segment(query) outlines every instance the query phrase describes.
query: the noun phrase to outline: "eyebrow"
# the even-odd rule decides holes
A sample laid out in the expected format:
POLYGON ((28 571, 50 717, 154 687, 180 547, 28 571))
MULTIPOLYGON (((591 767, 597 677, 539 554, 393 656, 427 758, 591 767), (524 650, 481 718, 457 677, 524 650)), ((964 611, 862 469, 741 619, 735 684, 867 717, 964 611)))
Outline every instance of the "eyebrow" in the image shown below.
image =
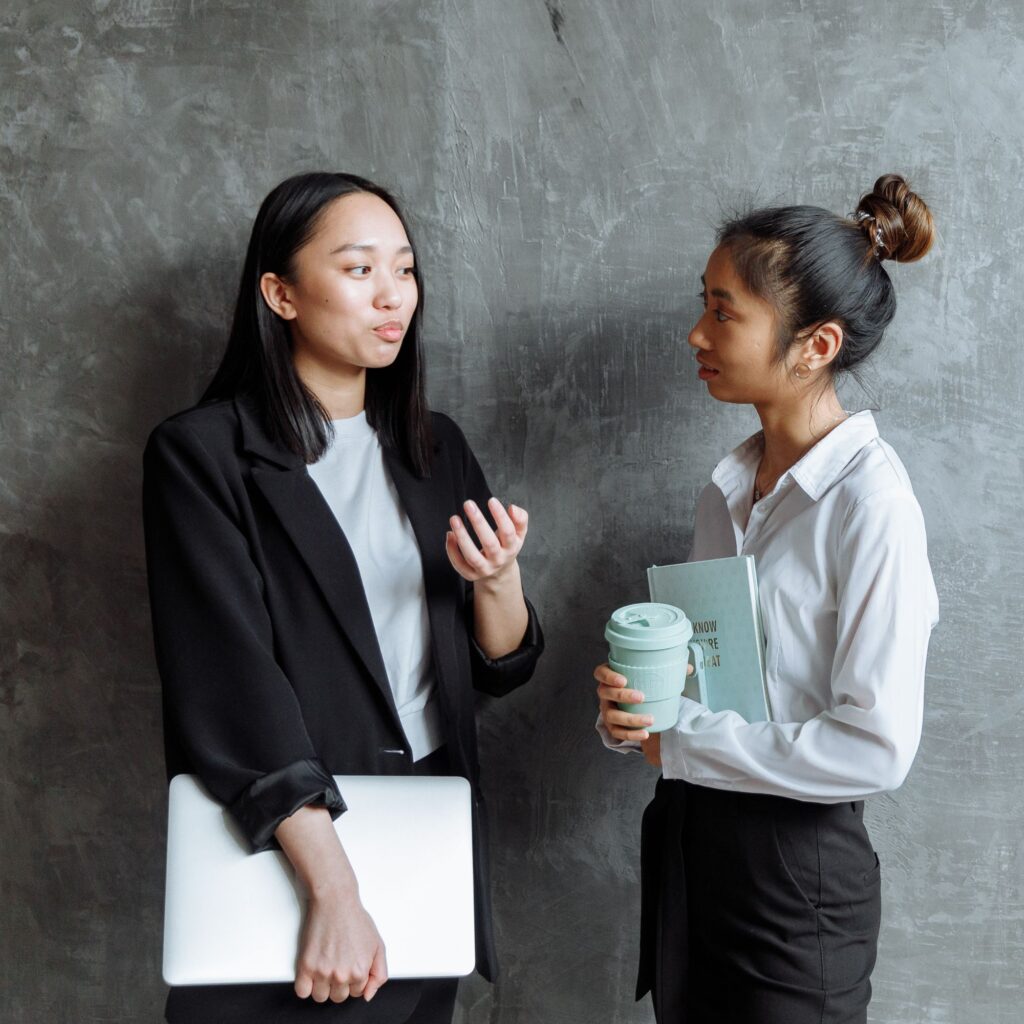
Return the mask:
MULTIPOLYGON (((364 251, 375 252, 378 247, 371 243, 346 243, 331 250, 330 255, 337 254, 346 251, 364 251)), ((401 255, 412 254, 413 251, 411 246, 404 246, 397 251, 397 255, 401 255)))
MULTIPOLYGON (((719 288, 715 288, 711 290, 710 294, 715 297, 720 298, 731 303, 736 303, 735 297, 727 290, 719 288)), ((705 274, 702 274, 700 278, 702 285, 706 288, 705 274)))

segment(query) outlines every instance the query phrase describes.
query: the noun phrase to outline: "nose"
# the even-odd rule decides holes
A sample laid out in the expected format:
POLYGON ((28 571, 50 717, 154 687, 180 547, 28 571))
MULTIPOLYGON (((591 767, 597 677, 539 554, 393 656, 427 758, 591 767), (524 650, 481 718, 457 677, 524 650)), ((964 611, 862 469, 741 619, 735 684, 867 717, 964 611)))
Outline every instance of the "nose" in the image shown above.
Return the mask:
POLYGON ((375 307, 390 310, 397 310, 402 304, 402 295, 394 274, 386 274, 379 277, 379 285, 374 300, 375 307))
POLYGON ((707 348, 708 344, 702 332, 701 325, 703 321, 703 315, 694 325, 688 335, 688 344, 693 348, 698 350, 707 348))

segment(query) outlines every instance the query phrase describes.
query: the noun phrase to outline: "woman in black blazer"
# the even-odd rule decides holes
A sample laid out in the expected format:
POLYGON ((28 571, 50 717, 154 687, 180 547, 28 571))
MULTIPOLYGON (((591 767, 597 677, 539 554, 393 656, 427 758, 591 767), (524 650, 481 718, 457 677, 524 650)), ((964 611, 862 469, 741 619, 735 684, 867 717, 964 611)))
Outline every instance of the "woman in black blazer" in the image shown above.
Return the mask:
MULTIPOLYGON (((405 222, 392 196, 366 180, 342 174, 313 174, 282 182, 264 201, 253 228, 227 353, 201 404, 162 423, 152 434, 145 454, 144 517, 156 654, 163 687, 167 774, 195 773, 235 817, 256 851, 280 844, 311 894, 295 985, 172 988, 166 1010, 170 1022, 450 1022, 456 991, 455 981, 386 981, 386 955, 331 821, 346 809, 334 774, 456 774, 469 779, 474 791, 478 969, 488 979, 495 973, 474 713, 474 689, 500 697, 528 680, 544 645, 536 614, 523 595, 516 558, 527 530, 526 512, 492 498, 480 467, 455 422, 426 408, 418 339, 423 290, 405 222), (415 760, 382 652, 398 648, 392 635, 377 636, 369 594, 387 593, 392 573, 346 537, 339 508, 309 471, 331 450, 333 434, 364 415, 369 468, 382 479, 375 493, 420 555, 396 602, 423 608, 424 688, 435 724, 429 754, 415 760)), ((364 503, 369 485, 348 480, 351 501, 364 503)), ((331 472, 346 475, 344 459, 331 472)))

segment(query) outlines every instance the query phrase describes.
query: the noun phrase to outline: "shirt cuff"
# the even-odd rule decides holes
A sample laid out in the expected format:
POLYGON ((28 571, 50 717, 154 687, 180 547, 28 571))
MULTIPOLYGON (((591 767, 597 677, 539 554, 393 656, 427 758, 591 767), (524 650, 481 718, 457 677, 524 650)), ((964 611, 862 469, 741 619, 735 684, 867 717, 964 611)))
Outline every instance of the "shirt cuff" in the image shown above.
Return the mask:
POLYGON ((346 811, 347 807, 333 779, 319 760, 309 759, 296 762, 262 776, 250 785, 234 800, 229 809, 250 841, 254 852, 278 848, 274 834, 280 823, 304 806, 315 805, 327 807, 333 821, 346 811))
POLYGON ((642 749, 639 741, 625 740, 618 740, 613 738, 599 715, 596 722, 595 727, 605 747, 611 750, 625 754, 634 753, 641 753, 642 749))
POLYGON ((686 733, 692 729, 693 722, 702 714, 708 710, 705 706, 684 696, 681 701, 680 711, 676 724, 670 729, 665 730, 661 735, 660 751, 663 777, 667 779, 682 779, 693 781, 701 776, 688 769, 685 762, 686 744, 686 733))

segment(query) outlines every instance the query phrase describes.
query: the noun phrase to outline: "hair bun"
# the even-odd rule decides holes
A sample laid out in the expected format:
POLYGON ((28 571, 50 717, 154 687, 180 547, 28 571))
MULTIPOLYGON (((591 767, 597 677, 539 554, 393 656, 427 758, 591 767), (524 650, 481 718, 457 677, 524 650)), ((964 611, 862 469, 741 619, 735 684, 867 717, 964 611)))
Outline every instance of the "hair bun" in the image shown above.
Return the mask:
POLYGON ((899 262, 911 262, 919 259, 927 253, 934 241, 934 224, 931 212, 923 200, 911 189, 904 178, 897 174, 885 174, 876 181, 872 191, 861 198, 856 211, 856 218, 870 243, 874 254, 879 260, 890 259, 899 262))

